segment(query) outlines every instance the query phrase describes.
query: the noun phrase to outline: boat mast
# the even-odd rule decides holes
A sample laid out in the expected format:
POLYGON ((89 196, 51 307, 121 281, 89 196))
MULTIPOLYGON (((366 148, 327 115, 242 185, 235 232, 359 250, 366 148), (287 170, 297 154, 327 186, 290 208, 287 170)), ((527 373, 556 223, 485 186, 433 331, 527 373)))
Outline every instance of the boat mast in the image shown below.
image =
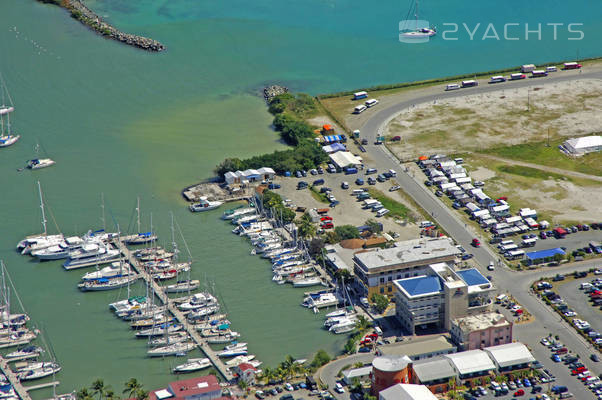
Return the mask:
POLYGON ((418 0, 416 0, 416 11, 415 15, 416 25, 416 30, 418 30, 418 0))
POLYGON ((141 233, 140 220, 140 198, 138 195, 137 200, 137 205, 136 209, 137 213, 137 225, 138 233, 141 233))
POLYGON ((40 201, 40 205, 42 216, 43 233, 46 238, 47 235, 47 230, 46 223, 45 210, 42 193, 40 181, 37 181, 38 185, 40 201))
POLYGON ((104 193, 101 193, 101 218, 103 229, 104 230, 106 231, 106 227, 105 210, 104 193))

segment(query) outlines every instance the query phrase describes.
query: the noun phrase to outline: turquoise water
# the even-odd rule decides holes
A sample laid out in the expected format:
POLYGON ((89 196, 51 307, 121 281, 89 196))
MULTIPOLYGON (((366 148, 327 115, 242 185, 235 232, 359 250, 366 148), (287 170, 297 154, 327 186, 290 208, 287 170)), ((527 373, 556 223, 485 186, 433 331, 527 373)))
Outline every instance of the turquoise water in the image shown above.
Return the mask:
MULTIPOLYGON (((459 41, 444 41, 440 35, 427 44, 402 44, 397 40, 399 20, 405 18, 410 4, 388 1, 374 3, 339 0, 276 1, 272 0, 215 2, 202 0, 87 1, 91 7, 122 30, 151 36, 169 47, 161 54, 146 53, 97 36, 66 15, 61 9, 29 0, 4 0, 0 8, 0 68, 17 107, 12 127, 24 136, 17 145, 0 151, 0 256, 6 263, 27 311, 42 325, 63 367, 59 392, 67 392, 101 376, 117 390, 131 377, 137 377, 149 388, 156 388, 175 378, 167 373, 175 360, 147 360, 144 341, 135 340, 128 327, 112 316, 106 305, 124 293, 79 293, 74 287, 84 271, 64 272, 58 262, 39 264, 16 254, 13 247, 23 236, 40 231, 36 181, 41 180, 52 215, 64 233, 79 233, 100 225, 100 193, 105 193, 109 229, 133 230, 132 216, 136 195, 142 198, 143 222, 148 226, 151 211, 162 240, 169 238, 169 211, 174 211, 195 260, 194 277, 213 280, 226 305, 235 329, 241 332, 253 353, 270 366, 289 354, 307 358, 320 346, 335 354, 345 340, 320 330, 321 319, 299 306, 302 290, 273 285, 267 263, 249 255, 249 245, 229 232, 231 227, 218 219, 219 212, 191 216, 179 194, 182 187, 211 176, 213 167, 226 156, 246 157, 283 147, 269 127, 271 119, 258 93, 265 83, 281 83, 293 89, 314 94, 530 63, 600 55, 599 39, 602 35, 601 4, 592 1, 502 4, 493 1, 457 4, 437 0, 420 3, 421 16, 444 30, 444 23, 466 23, 471 30, 480 22, 474 41, 458 31, 459 41), (490 22, 502 36, 504 23, 583 23, 584 40, 568 42, 565 28, 559 28, 558 40, 553 40, 550 30, 542 29, 542 42, 479 40, 490 22), (48 170, 16 172, 31 156, 37 139, 57 164, 48 170)), ((48 397, 49 390, 33 393, 36 398, 48 397)), ((514 36, 525 26, 510 29, 514 36)))

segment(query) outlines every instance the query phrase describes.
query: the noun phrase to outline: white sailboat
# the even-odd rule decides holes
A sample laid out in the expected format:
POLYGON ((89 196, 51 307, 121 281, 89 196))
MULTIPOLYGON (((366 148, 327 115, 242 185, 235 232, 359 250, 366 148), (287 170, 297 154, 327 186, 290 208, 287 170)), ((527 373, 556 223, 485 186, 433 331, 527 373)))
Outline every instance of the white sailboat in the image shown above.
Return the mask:
POLYGON ((35 346, 31 345, 33 346, 28 346, 6 354, 4 358, 8 359, 13 358, 18 358, 34 356, 38 356, 45 351, 41 347, 35 346))
POLYGON ((82 281, 96 280, 104 278, 110 279, 125 276, 131 276, 136 274, 123 260, 111 263, 111 265, 102 268, 102 269, 87 273, 82 276, 82 281))
POLYGON ((27 168, 34 170, 49 167, 55 164, 55 161, 49 158, 41 158, 38 156, 40 147, 39 143, 35 145, 36 158, 27 161, 27 168))
POLYGON ((151 357, 157 357, 175 355, 192 351, 196 346, 193 342, 180 342, 176 343, 171 343, 164 346, 159 347, 147 350, 147 355, 151 357))
POLYGON ((298 279, 294 279, 293 282, 293 287, 307 287, 311 286, 322 285, 323 283, 320 277, 316 276, 312 276, 314 277, 302 277, 298 279))
POLYGON ((233 367, 237 366, 242 363, 247 363, 255 359, 255 355, 242 355, 244 356, 239 356, 235 357, 232 359, 225 362, 225 365, 229 367, 233 367))
POLYGON ((26 370, 22 372, 17 373, 17 378, 21 381, 27 381, 31 380, 40 379, 54 374, 60 371, 61 369, 60 365, 56 363, 51 362, 47 362, 41 367, 36 369, 26 370))
POLYGON ((185 332, 177 332, 163 337, 159 337, 149 340, 149 347, 155 347, 164 346, 168 344, 173 343, 183 342, 189 340, 189 335, 185 332))
POLYGON ((14 107, 12 103, 12 100, 8 91, 1 76, 0 77, 0 82, 2 93, 2 102, 0 105, 0 147, 7 147, 15 143, 20 139, 20 135, 13 135, 11 131, 10 117, 10 113, 14 111, 14 107), (9 100, 10 105, 7 105, 5 101, 5 93, 9 100))
POLYGON ((186 363, 176 366, 173 370, 174 373, 188 373, 198 371, 209 367, 212 365, 211 361, 207 358, 197 358, 193 359, 188 359, 186 363))
POLYGON ((157 240, 157 235, 152 232, 152 215, 151 218, 151 232, 141 232, 140 213, 140 199, 141 198, 137 197, 137 204, 136 208, 137 218, 137 228, 138 232, 137 235, 132 235, 128 237, 124 240, 125 244, 133 245, 144 244, 153 242, 157 240))
POLYGON ((87 280, 77 285, 81 291, 103 291, 117 289, 122 288, 136 281, 140 277, 136 274, 131 275, 121 276, 109 278, 103 278, 92 280, 87 280))
MULTIPOLYGON (((418 9, 418 0, 416 0, 414 13, 415 21, 414 26, 407 26, 410 20, 406 17, 406 26, 400 26, 400 30, 404 31, 400 34, 400 38, 412 40, 415 39, 420 39, 424 40, 436 35, 436 29, 433 27, 424 26, 420 26, 418 9)), ((410 15, 412 9, 409 10, 408 15, 410 15)))

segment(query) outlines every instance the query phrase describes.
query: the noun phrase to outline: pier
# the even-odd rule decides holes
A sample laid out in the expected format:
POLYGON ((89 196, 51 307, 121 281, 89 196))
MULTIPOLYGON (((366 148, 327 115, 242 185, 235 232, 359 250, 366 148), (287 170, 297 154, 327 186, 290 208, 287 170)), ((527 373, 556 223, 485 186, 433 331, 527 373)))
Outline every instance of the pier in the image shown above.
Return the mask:
POLYGON ((140 262, 122 241, 114 240, 114 243, 138 274, 147 282, 151 284, 154 294, 160 299, 163 304, 167 305, 169 311, 178 321, 196 344, 205 354, 210 360, 215 367, 224 378, 229 381, 233 380, 233 375, 222 361, 217 354, 201 336, 194 325, 189 323, 185 315, 175 306, 173 301, 169 299, 167 295, 159 284, 153 280, 151 275, 141 266, 140 262))
POLYGON ((24 386, 25 391, 29 391, 41 389, 45 388, 58 386, 61 383, 58 381, 54 381, 50 382, 36 385, 28 386, 24 386))
POLYGON ((22 385, 16 375, 9 366, 8 363, 4 357, 0 356, 0 367, 17 394, 21 400, 31 400, 31 398, 27 391, 28 389, 22 385))

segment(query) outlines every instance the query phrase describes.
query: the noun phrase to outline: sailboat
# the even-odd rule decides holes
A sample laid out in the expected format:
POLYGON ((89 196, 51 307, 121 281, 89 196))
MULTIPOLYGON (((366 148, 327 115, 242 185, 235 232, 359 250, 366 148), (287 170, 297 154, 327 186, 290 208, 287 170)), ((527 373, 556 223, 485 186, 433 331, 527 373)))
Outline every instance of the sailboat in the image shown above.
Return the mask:
POLYGON ((2 102, 0 105, 0 147, 7 147, 15 143, 20 139, 20 135, 13 135, 11 132, 10 113, 14 111, 14 107, 11 99, 7 89, 1 76, 0 77, 0 85, 2 85, 2 102), (10 105, 6 105, 4 98, 5 91, 8 98, 10 105))
POLYGON ((186 363, 176 366, 173 370, 174 373, 188 373, 198 371, 209 367, 212 365, 210 360, 207 358, 196 358, 192 359, 188 359, 186 363))
MULTIPOLYGON (((34 170, 35 169, 39 169, 49 167, 55 164, 55 161, 49 158, 42 158, 36 157, 35 159, 29 160, 27 164, 27 168, 34 170)), ((39 153, 40 145, 38 144, 40 143, 36 144, 35 149, 36 155, 39 153)))
POLYGON ((11 314, 10 289, 11 286, 22 308, 22 304, 14 287, 2 260, 0 260, 0 325, 6 328, 6 333, 0 336, 0 345, 5 348, 27 344, 37 337, 37 333, 29 330, 23 326, 30 318, 25 314, 11 314), (7 284, 7 281, 10 284, 10 288, 7 284))
MULTIPOLYGON (((415 5, 415 11, 414 15, 415 19, 415 23, 413 27, 403 26, 405 27, 400 26, 400 31, 404 31, 400 33, 400 38, 407 39, 427 39, 432 36, 436 35, 436 30, 434 27, 420 26, 418 14, 418 0, 416 0, 415 5)), ((412 11, 411 8, 408 13, 408 17, 412 11)), ((404 20, 409 23, 409 17, 404 20)))
POLYGON ((54 374, 61 370, 60 364, 53 362, 45 362, 43 363, 35 363, 41 365, 35 368, 25 369, 21 371, 17 371, 17 378, 21 381, 27 381, 36 379, 40 379, 54 374))
POLYGON ((137 201, 137 205, 136 209, 137 217, 137 228, 138 232, 137 235, 131 235, 124 240, 125 244, 133 245, 144 244, 151 242, 157 241, 157 236, 152 231, 152 219, 151 222, 151 232, 141 232, 140 213, 140 199, 138 196, 137 201))

